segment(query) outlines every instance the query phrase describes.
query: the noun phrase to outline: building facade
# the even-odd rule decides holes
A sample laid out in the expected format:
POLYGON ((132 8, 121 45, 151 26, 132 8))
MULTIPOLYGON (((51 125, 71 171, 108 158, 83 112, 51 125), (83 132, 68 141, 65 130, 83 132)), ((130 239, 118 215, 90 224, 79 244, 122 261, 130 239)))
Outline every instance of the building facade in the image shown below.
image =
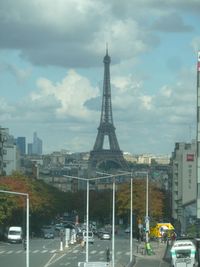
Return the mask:
POLYGON ((196 142, 194 141, 191 143, 176 143, 174 151, 172 154, 172 217, 180 226, 180 231, 183 232, 185 231, 189 218, 190 217, 195 216, 196 191, 196 142))

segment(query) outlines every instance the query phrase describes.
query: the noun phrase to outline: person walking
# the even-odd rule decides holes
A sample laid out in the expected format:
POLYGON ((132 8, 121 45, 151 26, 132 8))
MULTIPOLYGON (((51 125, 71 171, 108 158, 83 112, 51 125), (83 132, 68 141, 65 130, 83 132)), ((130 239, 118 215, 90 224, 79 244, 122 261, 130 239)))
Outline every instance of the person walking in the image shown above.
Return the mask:
POLYGON ((110 262, 110 250, 107 246, 106 253, 106 258, 107 262, 110 262))
POLYGON ((83 250, 85 246, 85 242, 83 238, 80 243, 82 250, 83 250))

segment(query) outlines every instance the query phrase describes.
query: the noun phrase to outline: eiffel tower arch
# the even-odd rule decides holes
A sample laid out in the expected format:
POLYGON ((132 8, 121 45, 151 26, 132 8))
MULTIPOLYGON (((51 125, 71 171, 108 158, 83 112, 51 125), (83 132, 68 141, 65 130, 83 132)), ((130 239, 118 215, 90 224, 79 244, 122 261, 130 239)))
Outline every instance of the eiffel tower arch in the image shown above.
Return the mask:
POLYGON ((103 91, 102 104, 101 111, 100 124, 98 128, 98 131, 95 143, 92 151, 90 151, 89 164, 89 169, 93 169, 101 167, 105 168, 105 167, 109 165, 114 167, 112 168, 119 168, 127 170, 128 169, 128 165, 124 158, 119 146, 115 131, 113 120, 112 107, 111 96, 110 73, 110 65, 111 59, 108 53, 108 49, 106 49, 106 54, 103 61, 104 63, 104 72, 103 91), (104 144, 106 137, 108 142, 109 147, 104 149, 104 144))

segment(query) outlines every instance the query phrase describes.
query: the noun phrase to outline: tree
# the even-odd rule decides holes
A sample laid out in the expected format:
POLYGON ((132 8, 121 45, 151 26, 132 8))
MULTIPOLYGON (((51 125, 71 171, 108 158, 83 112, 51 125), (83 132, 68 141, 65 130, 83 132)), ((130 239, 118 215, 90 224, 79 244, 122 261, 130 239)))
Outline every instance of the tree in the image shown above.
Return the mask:
MULTIPOLYGON (((146 179, 136 179, 134 180, 133 181, 133 200, 132 198, 133 204, 133 213, 138 217, 143 218, 145 217, 146 209, 146 179)), ((155 183, 151 182, 149 182, 149 216, 154 219, 157 220, 162 217, 163 217, 164 201, 163 202, 164 197, 162 191, 157 187, 155 183)), ((125 216, 131 212, 129 212, 130 208, 130 185, 129 183, 125 183, 119 187, 116 198, 117 206, 117 211, 118 215, 122 217, 125 216)))

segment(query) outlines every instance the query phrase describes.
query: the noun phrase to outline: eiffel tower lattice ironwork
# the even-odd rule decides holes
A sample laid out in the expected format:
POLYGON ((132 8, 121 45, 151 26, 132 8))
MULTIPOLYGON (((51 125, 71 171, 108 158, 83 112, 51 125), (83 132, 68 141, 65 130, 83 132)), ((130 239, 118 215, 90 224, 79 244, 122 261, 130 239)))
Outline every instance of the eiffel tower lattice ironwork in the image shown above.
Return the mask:
POLYGON ((103 61, 104 63, 104 71, 103 94, 101 111, 100 124, 98 128, 98 132, 95 143, 93 149, 90 153, 89 164, 90 168, 94 168, 100 166, 102 163, 105 164, 108 162, 112 162, 119 167, 127 170, 128 166, 124 158, 119 146, 115 132, 115 128, 113 122, 112 106, 111 97, 110 73, 110 65, 111 59, 108 53, 108 49, 106 49, 106 54, 103 61), (107 147, 105 150, 104 146, 105 136, 108 139, 109 149, 107 147))

